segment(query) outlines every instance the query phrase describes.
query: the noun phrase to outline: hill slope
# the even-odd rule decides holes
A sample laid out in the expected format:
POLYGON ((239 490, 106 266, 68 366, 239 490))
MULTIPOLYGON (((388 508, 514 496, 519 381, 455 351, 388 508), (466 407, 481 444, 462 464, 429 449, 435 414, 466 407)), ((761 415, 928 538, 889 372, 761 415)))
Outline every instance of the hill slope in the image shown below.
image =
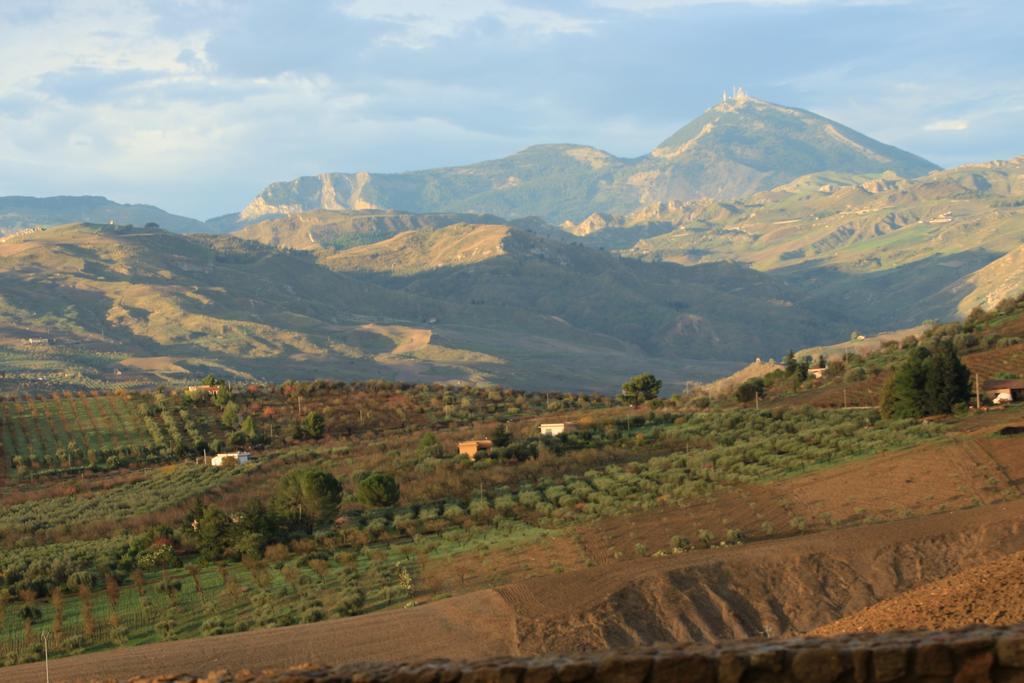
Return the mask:
MULTIPOLYGON (((100 376, 111 378, 120 360, 141 368, 157 356, 168 370, 202 375, 210 365, 261 379, 324 376, 348 379, 375 376, 398 379, 492 381, 523 387, 613 391, 626 376, 650 369, 674 386, 690 376, 705 377, 735 369, 738 359, 821 341, 838 331, 786 300, 786 287, 755 271, 722 263, 689 269, 670 264, 648 264, 548 240, 512 227, 456 225, 433 232, 403 233, 393 242, 414 244, 394 258, 414 265, 430 258, 432 268, 407 277, 330 269, 332 252, 303 255, 229 237, 181 236, 158 229, 73 225, 10 237, 0 243, 0 339, 8 350, 21 349, 32 338, 49 338, 56 367, 86 350, 99 354, 100 376), (481 250, 481 261, 468 265, 453 236, 460 232, 481 250), (414 243, 429 235, 437 248, 423 254, 414 243)), ((40 375, 45 382, 63 382, 56 374, 22 373, 28 390, 40 375)))
MULTIPOLYGON (((825 322, 791 300, 795 292, 783 281, 740 266, 722 263, 683 269, 673 264, 648 264, 575 245, 565 244, 504 226, 454 225, 439 230, 403 233, 387 241, 321 256, 321 263, 345 272, 378 271, 374 284, 434 300, 469 303, 472 317, 476 311, 529 311, 557 324, 629 341, 649 354, 690 359, 739 361, 748 357, 751 349, 771 349, 764 355, 781 354, 793 336, 827 338, 842 333, 852 324, 841 312, 825 322)), ((493 342, 507 345, 507 338, 494 338, 493 342)), ((485 351, 496 354, 497 347, 485 351)))
POLYGON ((554 237, 561 237, 560 231, 537 220, 525 219, 510 222, 496 216, 460 213, 444 213, 420 214, 387 210, 316 210, 307 212, 269 218, 252 223, 234 233, 239 238, 252 240, 277 247, 302 250, 330 249, 339 250, 380 241, 406 231, 441 228, 458 223, 513 225, 554 237))
POLYGON ((7 234, 26 228, 41 226, 53 226, 76 222, 144 225, 148 223, 156 223, 166 229, 178 232, 206 232, 208 227, 203 222, 193 219, 168 213, 154 206, 135 204, 120 204, 99 196, 60 196, 43 198, 20 196, 0 197, 0 235, 7 234))
POLYGON ((648 207, 645 211, 607 221, 608 225, 637 228, 656 221, 666 228, 662 235, 639 241, 628 253, 634 256, 688 263, 738 259, 762 270, 789 268, 803 264, 829 264, 849 271, 866 272, 895 267, 933 256, 983 250, 998 257, 1021 245, 1024 223, 1024 156, 1014 160, 962 166, 909 181, 887 173, 877 177, 814 174, 742 200, 730 202, 699 202, 648 207))
POLYGON ((906 592, 815 630, 816 635, 836 635, 845 633, 920 630, 959 629, 974 625, 1003 626, 1021 623, 1024 619, 1024 552, 1020 552, 964 571, 906 592))
POLYGON ((625 160, 593 147, 563 144, 537 145, 505 158, 464 166, 394 174, 356 173, 327 173, 271 184, 239 214, 243 222, 269 215, 298 213, 318 209, 392 209, 417 212, 458 211, 486 212, 511 217, 539 215, 551 221, 579 220, 595 211, 626 213, 651 202, 707 197, 726 198, 746 195, 812 172, 880 173, 889 169, 909 178, 938 169, 928 161, 868 138, 832 121, 803 110, 780 106, 741 95, 715 106, 642 157, 625 160))

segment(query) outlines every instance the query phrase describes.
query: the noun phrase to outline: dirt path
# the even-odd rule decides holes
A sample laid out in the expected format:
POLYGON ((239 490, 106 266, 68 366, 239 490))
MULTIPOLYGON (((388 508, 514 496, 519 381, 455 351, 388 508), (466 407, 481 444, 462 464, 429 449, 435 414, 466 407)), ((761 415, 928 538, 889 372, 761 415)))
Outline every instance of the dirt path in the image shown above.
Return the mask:
MULTIPOLYGON (((125 648, 55 660, 50 663, 51 681, 125 680, 135 675, 173 673, 203 674, 221 669, 258 671, 270 667, 281 668, 303 663, 373 662, 440 658, 457 659, 478 659, 490 656, 515 654, 513 617, 508 604, 493 591, 482 591, 415 608, 389 611, 311 624, 125 648)), ((37 683, 45 679, 42 662, 0 669, 0 680, 4 683, 37 683)))

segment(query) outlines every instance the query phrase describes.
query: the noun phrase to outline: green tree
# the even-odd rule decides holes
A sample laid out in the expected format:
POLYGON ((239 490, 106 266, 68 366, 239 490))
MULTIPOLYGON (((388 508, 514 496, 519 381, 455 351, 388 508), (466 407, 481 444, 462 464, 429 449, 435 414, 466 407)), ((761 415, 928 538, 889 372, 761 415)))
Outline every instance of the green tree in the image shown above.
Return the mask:
POLYGON ((662 382, 650 373, 643 373, 630 378, 622 386, 620 394, 623 401, 631 405, 639 405, 646 401, 656 399, 662 387, 662 382))
POLYGON ((197 529, 196 545, 200 555, 205 560, 210 561, 220 559, 231 542, 233 532, 231 520, 226 513, 210 505, 205 510, 197 529))
POLYGON ((400 488, 394 477, 388 474, 372 472, 361 477, 357 485, 356 495, 359 500, 365 504, 380 507, 392 506, 398 502, 400 495, 400 488))
POLYGON ((233 428, 238 424, 239 410, 238 405, 233 401, 228 401, 223 408, 220 420, 223 426, 229 428, 233 428))
POLYGON ((929 356, 928 351, 920 347, 915 347, 909 351, 908 356, 896 369, 884 386, 881 401, 881 414, 887 418, 916 418, 925 414, 924 386, 926 371, 926 362, 929 356))
POLYGON ((275 508, 287 521, 303 526, 331 520, 336 514, 340 499, 342 487, 335 477, 326 471, 316 468, 302 468, 289 471, 280 481, 274 499, 275 508))
POLYGON ((443 447, 437 439, 434 433, 428 431, 420 440, 417 446, 417 455, 421 458, 438 458, 443 457, 444 453, 443 447))
POLYGON ((314 439, 319 439, 324 435, 325 429, 325 418, 320 412, 314 411, 310 411, 303 419, 301 424, 303 433, 307 438, 314 439))
POLYGON ((239 432, 244 438, 246 443, 253 444, 259 444, 264 442, 263 436, 257 427, 254 417, 250 415, 243 419, 239 427, 239 432))
POLYGON ((944 414, 951 413, 955 405, 970 401, 970 372, 961 361, 953 343, 947 339, 939 342, 932 350, 931 356, 926 360, 923 385, 924 395, 924 409, 926 414, 944 414))
POLYGON ((754 400, 756 396, 764 397, 765 383, 763 379, 758 377, 749 379, 743 382, 737 389, 735 393, 736 398, 739 402, 746 403, 754 400))
POLYGON ((790 350, 784 358, 783 362, 785 374, 791 376, 797 373, 799 364, 794 351, 790 350))

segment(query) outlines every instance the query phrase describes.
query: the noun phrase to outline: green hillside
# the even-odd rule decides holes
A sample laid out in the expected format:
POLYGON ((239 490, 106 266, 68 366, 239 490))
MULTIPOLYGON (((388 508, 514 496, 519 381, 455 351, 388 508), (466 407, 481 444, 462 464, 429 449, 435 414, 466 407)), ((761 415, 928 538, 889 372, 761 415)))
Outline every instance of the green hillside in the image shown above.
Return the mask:
POLYGON ((741 95, 713 107, 646 155, 633 159, 620 158, 593 147, 563 144, 536 145, 505 158, 463 166, 395 174, 357 173, 327 173, 271 184, 239 214, 238 221, 247 222, 273 215, 300 213, 320 209, 391 209, 415 212, 485 212, 513 218, 534 215, 556 222, 582 219, 594 212, 627 213, 655 201, 740 197, 813 172, 878 173, 890 170, 910 178, 938 169, 930 162, 874 140, 810 112, 777 105, 741 95))

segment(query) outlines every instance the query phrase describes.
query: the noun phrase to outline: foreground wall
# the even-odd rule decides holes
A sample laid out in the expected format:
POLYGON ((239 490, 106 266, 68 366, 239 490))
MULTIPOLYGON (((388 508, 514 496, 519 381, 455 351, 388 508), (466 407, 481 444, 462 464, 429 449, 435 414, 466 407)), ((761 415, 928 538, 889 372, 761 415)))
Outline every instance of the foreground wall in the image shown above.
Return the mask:
POLYGON ((711 647, 658 647, 634 651, 522 659, 506 658, 470 663, 438 661, 412 665, 348 665, 332 669, 296 669, 278 673, 215 672, 201 678, 172 675, 135 681, 170 681, 196 683, 315 683, 365 683, 390 681, 408 683, 581 683, 587 681, 634 683, 941 683, 995 683, 1024 682, 1024 624, 1007 629, 981 628, 956 632, 848 636, 834 639, 804 639, 744 642, 711 647))

